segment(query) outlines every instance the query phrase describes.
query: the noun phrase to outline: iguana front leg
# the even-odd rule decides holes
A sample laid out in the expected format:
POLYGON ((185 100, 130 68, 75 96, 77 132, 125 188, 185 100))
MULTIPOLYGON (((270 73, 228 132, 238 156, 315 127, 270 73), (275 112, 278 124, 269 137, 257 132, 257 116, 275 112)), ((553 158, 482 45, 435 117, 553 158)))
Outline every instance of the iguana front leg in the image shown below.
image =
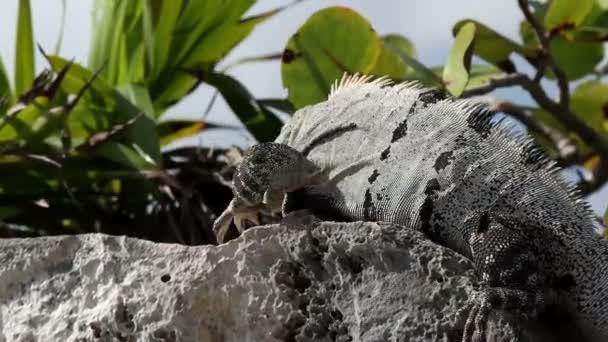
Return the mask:
POLYGON ((487 326, 489 317, 492 312, 499 310, 522 316, 522 318, 533 319, 545 308, 545 295, 542 289, 546 281, 541 264, 530 238, 527 233, 531 230, 516 222, 499 217, 493 217, 487 213, 483 213, 478 216, 478 227, 469 237, 472 259, 475 265, 476 272, 481 276, 483 288, 475 293, 459 314, 466 313, 467 317, 463 334, 463 342, 481 342, 487 340, 487 326))
POLYGON ((541 291, 537 290, 536 291, 494 287, 489 287, 474 294, 468 304, 461 310, 463 315, 468 312, 463 334, 462 342, 483 342, 487 340, 487 327, 490 314, 494 311, 501 310, 519 314, 528 319, 534 319, 544 307, 544 297, 541 291))
POLYGON ((300 152, 286 145, 277 143, 263 143, 254 146, 245 154, 234 175, 232 184, 234 197, 230 204, 216 220, 213 229, 219 243, 223 242, 226 233, 233 220, 239 232, 243 232, 245 220, 255 224, 259 224, 258 217, 259 212, 268 212, 273 214, 281 211, 285 194, 303 187, 316 184, 322 180, 322 175, 320 169, 300 152))

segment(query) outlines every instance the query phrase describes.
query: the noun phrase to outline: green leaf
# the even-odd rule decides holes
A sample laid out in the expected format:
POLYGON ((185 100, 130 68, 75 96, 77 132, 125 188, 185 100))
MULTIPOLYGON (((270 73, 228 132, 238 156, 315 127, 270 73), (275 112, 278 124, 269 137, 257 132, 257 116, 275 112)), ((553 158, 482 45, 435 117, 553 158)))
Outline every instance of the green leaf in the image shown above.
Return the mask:
POLYGON ((268 98, 266 99, 258 99, 257 102, 261 105, 266 107, 275 109, 285 113, 292 114, 296 111, 293 105, 288 99, 274 98, 268 98))
MULTIPOLYGON (((130 126, 126 129, 125 136, 131 146, 137 146, 141 149, 143 154, 150 157, 156 164, 160 165, 162 158, 160 148, 160 141, 155 128, 155 121, 147 115, 143 115, 130 126)), ((143 111, 145 114, 145 109, 141 109, 133 104, 116 91, 114 95, 118 105, 112 114, 120 124, 139 115, 143 111)))
POLYGON ((154 77, 159 74, 166 64, 166 63, 171 51, 172 36, 177 24, 177 22, 182 6, 182 1, 180 0, 174 1, 162 1, 158 22, 155 27, 154 40, 154 49, 153 69, 152 76, 154 77))
POLYGON ((401 55, 406 55, 415 59, 416 55, 416 50, 414 44, 407 38, 401 35, 397 34, 388 34, 381 37, 383 42, 385 46, 391 49, 395 52, 401 55))
POLYGON ((209 1, 189 1, 182 12, 183 14, 179 21, 174 38, 173 65, 179 65, 188 66, 183 63, 187 60, 191 62, 200 61, 201 51, 192 52, 206 44, 206 36, 214 31, 227 29, 231 26, 237 25, 244 13, 254 4, 255 0, 211 0, 209 1), (201 17, 201 13, 206 14, 201 17))
POLYGON ((166 108, 174 104, 180 100, 193 89, 193 88, 197 83, 197 79, 181 70, 177 70, 171 77, 165 80, 166 82, 163 87, 156 89, 152 87, 150 88, 151 98, 152 96, 155 110, 159 115, 163 113, 166 108))
POLYGON ((32 123, 43 114, 44 110, 48 105, 48 99, 41 97, 37 97, 35 100, 13 115, 7 115, 0 117, 0 139, 4 140, 7 139, 13 139, 17 137, 24 139, 28 139, 33 133, 31 127, 32 123))
POLYGON ((572 94, 571 99, 571 109, 591 127, 604 134, 608 134, 608 84, 593 80, 589 80, 578 85, 572 94))
POLYGON ((273 141, 279 133, 283 123, 273 114, 264 107, 260 105, 244 86, 235 79, 228 75, 216 73, 210 73, 205 78, 205 82, 213 86, 217 89, 240 120, 259 142, 273 141))
POLYGON ((575 80, 590 74, 598 63, 603 59, 604 51, 603 45, 595 42, 589 42, 575 41, 562 35, 558 35, 553 38, 550 43, 550 49, 556 61, 564 71, 569 80, 575 80))
POLYGON ((67 6, 66 4, 66 0, 62 0, 61 3, 61 18, 60 23, 61 21, 59 33, 55 46, 54 53, 56 55, 60 53, 62 43, 65 29, 66 11, 67 6))
POLYGON ((551 0, 544 19, 544 24, 548 31, 567 25, 577 26, 582 23, 585 18, 590 12, 592 9, 594 4, 594 0, 551 0))
POLYGON ((114 22, 116 20, 114 10, 119 3, 113 0, 95 0, 93 5, 91 39, 91 43, 88 56, 88 66, 93 69, 98 69, 104 65, 109 59, 109 52, 111 49, 111 40, 114 29, 115 29, 114 22))
POLYGON ((107 66, 102 73, 110 84, 118 84, 125 80, 122 76, 128 64, 126 52, 126 34, 124 31, 125 19, 128 8, 129 1, 123 1, 118 4, 117 12, 112 23, 113 29, 111 40, 109 42, 108 61, 107 66))
POLYGON ((132 169, 137 170, 150 170, 157 169, 158 167, 151 158, 139 149, 136 148, 137 144, 130 147, 120 143, 114 142, 107 142, 96 148, 96 153, 107 159, 132 169))
POLYGON ((185 138, 199 133, 204 130, 213 129, 240 129, 237 127, 221 124, 210 123, 204 120, 170 120, 160 123, 157 127, 157 132, 160 137, 162 146, 164 146, 177 140, 185 138))
POLYGON ((436 73, 415 59, 415 50, 413 44, 406 38, 400 35, 394 34, 390 34, 382 37, 382 40, 384 47, 392 50, 399 56, 404 63, 413 69, 414 73, 411 77, 419 80, 425 84, 436 87, 443 87, 443 81, 436 73))
POLYGON ((483 24, 471 19, 465 19, 455 24, 453 30, 455 35, 466 23, 472 23, 476 26, 475 35, 475 46, 474 53, 481 58, 490 63, 500 68, 506 72, 511 72, 515 71, 515 67, 513 63, 510 59, 511 53, 516 53, 523 56, 525 53, 525 48, 500 34, 483 24))
POLYGON ((374 67, 370 73, 375 75, 382 76, 388 76, 393 79, 404 79, 406 76, 406 65, 400 57, 391 49, 383 46, 379 57, 374 67))
MULTIPOLYGON (((570 130, 554 117, 553 114, 541 109, 532 111, 532 115, 533 119, 559 132, 573 142, 579 155, 583 156, 587 155, 592 151, 590 147, 583 142, 572 130, 570 130)), ((532 131, 531 134, 535 140, 546 152, 549 157, 554 159, 559 157, 559 153, 557 148, 552 141, 548 140, 542 135, 532 131)))
MULTIPOLYGON (((116 102, 113 95, 114 91, 100 74, 98 77, 94 79, 89 90, 88 89, 83 98, 94 103, 98 106, 104 108, 111 108, 115 106, 116 102)), ((61 88, 68 94, 77 94, 87 81, 93 77, 93 72, 76 63, 73 63, 61 84, 61 88)), ((70 62, 59 56, 48 56, 49 61, 54 71, 58 72, 63 69, 65 65, 70 62)))
POLYGON ((197 79, 185 73, 184 70, 193 68, 211 71, 215 63, 224 56, 237 44, 248 35, 255 26, 275 14, 276 10, 248 19, 241 19, 245 12, 254 4, 254 0, 211 0, 207 1, 193 1, 185 2, 171 36, 171 58, 167 60, 163 69, 159 71, 157 77, 151 81, 150 92, 156 111, 160 114, 169 106, 178 101, 191 91, 197 84, 197 79), (206 13, 202 17, 200 13, 206 13))
POLYGON ((461 95, 465 88, 469 78, 469 73, 472 54, 475 37, 476 27, 474 23, 465 23, 460 29, 457 34, 453 45, 449 55, 448 61, 443 71, 443 81, 448 91, 456 97, 461 95))
POLYGON ((344 7, 331 7, 319 11, 312 15, 289 40, 283 54, 283 60, 281 69, 283 84, 289 91, 289 98, 296 108, 320 102, 327 98, 331 84, 345 73, 370 73, 374 68, 382 51, 382 43, 368 21, 352 10, 344 7))
POLYGON ((6 115, 6 112, 14 102, 13 95, 11 89, 10 82, 5 68, 0 57, 0 117, 6 115))
POLYGON ((116 88, 124 97, 136 106, 146 114, 150 118, 154 120, 156 119, 156 115, 154 107, 147 88, 143 86, 136 84, 129 83, 116 87, 116 88))
POLYGON ((261 15, 242 19, 236 23, 232 22, 227 22, 204 35, 202 40, 189 54, 184 60, 183 65, 190 66, 205 63, 212 63, 216 62, 223 57, 240 42, 249 35, 256 26, 275 15, 278 11, 274 10, 261 15))
POLYGON ((20 0, 19 3, 16 41, 15 72, 15 94, 19 95, 26 91, 31 85, 34 79, 35 75, 34 44, 30 5, 30 0, 20 0))
POLYGON ((466 87, 468 89, 480 87, 486 85, 490 79, 496 78, 505 73, 502 70, 494 66, 490 65, 473 65, 470 70, 469 76, 469 80, 466 87))
MULTIPOLYGON (((143 108, 136 106, 117 91, 108 86, 103 77, 99 76, 93 82, 83 98, 85 104, 92 115, 96 114, 101 117, 95 118, 95 122, 106 121, 108 124, 95 124, 95 130, 110 128, 107 126, 117 123, 122 123, 137 116, 142 112, 147 113, 126 130, 125 136, 128 142, 138 146, 157 163, 161 162, 160 144, 155 127, 155 122, 150 116, 154 114, 151 108, 150 101, 146 94, 145 89, 135 85, 127 85, 121 88, 134 102, 138 102, 143 108)), ((61 86, 67 93, 76 94, 82 87, 93 75, 91 71, 77 64, 73 64, 67 73, 61 86)), ((54 70, 60 70, 68 61, 56 56, 48 56, 54 70)), ((70 126, 82 126, 82 115, 80 116, 70 116, 69 121, 70 126), (79 122, 71 122, 76 119, 79 122)))

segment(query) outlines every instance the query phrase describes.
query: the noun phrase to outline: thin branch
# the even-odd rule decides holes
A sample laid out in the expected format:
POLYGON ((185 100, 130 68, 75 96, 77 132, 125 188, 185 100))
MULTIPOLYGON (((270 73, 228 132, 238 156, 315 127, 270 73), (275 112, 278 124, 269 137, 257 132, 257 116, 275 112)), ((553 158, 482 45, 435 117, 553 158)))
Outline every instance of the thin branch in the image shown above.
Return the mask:
MULTIPOLYGON (((544 28, 532 13, 531 13, 528 0, 518 0, 518 4, 526 19, 531 25, 541 45, 541 49, 542 57, 546 62, 548 66, 554 74, 557 80, 558 86, 560 90, 560 105, 567 108, 569 107, 569 100, 570 100, 568 80, 564 72, 555 61, 550 51, 550 37, 546 32, 544 28)), ((540 78, 536 77, 534 78, 536 79, 540 80, 540 78)))

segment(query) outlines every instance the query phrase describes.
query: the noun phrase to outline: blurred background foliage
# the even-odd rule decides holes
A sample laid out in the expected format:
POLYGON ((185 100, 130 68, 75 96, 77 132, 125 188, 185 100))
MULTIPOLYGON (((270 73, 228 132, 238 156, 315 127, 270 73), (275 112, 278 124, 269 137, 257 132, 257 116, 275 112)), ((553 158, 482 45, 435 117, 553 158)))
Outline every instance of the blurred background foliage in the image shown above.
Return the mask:
POLYGON ((302 0, 262 13, 246 16, 255 0, 186 0, 164 1, 140 0, 95 0, 88 64, 83 66, 63 57, 36 46, 29 0, 19 0, 14 77, 11 81, 0 59, 0 237, 97 232, 129 235, 153 240, 190 244, 215 243, 210 224, 231 198, 229 183, 238 152, 213 150, 203 146, 183 146, 167 150, 166 145, 208 129, 237 129, 199 119, 164 120, 164 113, 203 83, 214 87, 257 141, 271 141, 279 134, 283 117, 302 107, 325 100, 332 84, 345 73, 362 73, 388 77, 396 81, 417 81, 461 97, 477 97, 497 112, 517 119, 557 163, 580 174, 579 188, 585 195, 598 189, 608 178, 608 66, 602 65, 608 33, 608 0, 584 0, 518 1, 525 18, 520 24, 521 41, 511 41, 485 24, 466 18, 453 25, 454 41, 445 65, 427 66, 417 59, 415 45, 402 35, 376 32, 363 15, 345 7, 332 7, 316 11, 285 43, 284 52, 242 59, 241 64, 280 58, 283 86, 288 89, 288 98, 257 99, 237 80, 216 65, 260 24, 302 0), (531 107, 492 98, 492 91, 505 87, 520 87, 528 91, 538 105, 531 107), (512 56, 522 57, 534 68, 533 76, 517 72, 512 56), (34 54, 43 54, 48 64, 46 70, 35 76, 34 54), (559 100, 546 95, 542 82, 552 82, 559 86, 559 100), (484 63, 471 63, 474 54, 484 63))

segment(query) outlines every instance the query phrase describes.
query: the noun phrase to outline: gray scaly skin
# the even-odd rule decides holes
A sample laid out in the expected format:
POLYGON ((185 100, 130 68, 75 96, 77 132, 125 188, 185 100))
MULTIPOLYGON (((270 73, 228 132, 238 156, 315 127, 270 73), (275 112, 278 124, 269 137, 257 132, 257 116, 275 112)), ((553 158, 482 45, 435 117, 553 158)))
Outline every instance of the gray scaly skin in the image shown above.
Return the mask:
POLYGON ((490 122, 490 114, 481 106, 467 101, 447 98, 441 93, 412 83, 395 85, 384 79, 371 81, 366 77, 353 76, 344 78, 333 88, 328 101, 299 110, 284 127, 275 142, 258 145, 245 157, 234 178, 234 200, 214 226, 220 241, 232 217, 238 222, 245 211, 249 218, 263 207, 277 212, 281 202, 283 214, 300 209, 308 209, 321 218, 332 220, 386 221, 423 231, 429 238, 470 258, 484 284, 464 309, 468 312, 462 341, 485 341, 488 315, 495 310, 503 310, 533 318, 549 304, 555 303, 575 313, 594 338, 608 339, 608 244, 595 232, 593 217, 586 203, 559 177, 558 170, 528 139, 517 136, 509 129, 490 122))

